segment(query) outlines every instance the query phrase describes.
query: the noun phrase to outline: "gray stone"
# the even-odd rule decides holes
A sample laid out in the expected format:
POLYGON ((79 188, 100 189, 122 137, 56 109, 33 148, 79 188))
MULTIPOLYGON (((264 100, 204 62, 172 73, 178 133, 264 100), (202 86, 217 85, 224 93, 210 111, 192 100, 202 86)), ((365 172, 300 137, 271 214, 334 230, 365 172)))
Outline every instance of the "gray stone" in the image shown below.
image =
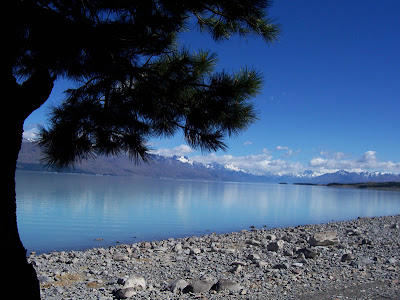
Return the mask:
POLYGON ((178 252, 183 250, 181 249, 183 249, 181 244, 179 242, 178 245, 177 243, 173 249, 173 251, 178 252))
POLYGON ((248 259, 253 260, 251 261, 256 261, 261 259, 260 255, 255 253, 254 254, 250 254, 248 257, 248 259))
POLYGON ((237 260, 235 261, 234 261, 230 264, 233 265, 237 265, 246 266, 247 265, 246 262, 241 261, 237 260))
POLYGON ((286 242, 291 243, 293 238, 292 236, 288 234, 289 235, 284 235, 286 236, 282 237, 282 240, 286 242))
POLYGON ((294 275, 297 276, 302 274, 304 272, 302 270, 297 268, 294 268, 291 270, 294 275))
POLYGON ((350 253, 345 253, 347 254, 343 254, 341 258, 341 262, 345 262, 350 261, 355 259, 355 256, 354 255, 350 253))
POLYGON ((339 239, 336 231, 326 231, 324 232, 319 232, 314 234, 309 240, 310 247, 311 246, 326 246, 335 245, 339 243, 339 239))
POLYGON ((141 245, 141 247, 147 249, 151 248, 151 246, 150 242, 145 241, 147 242, 142 242, 141 245))
POLYGON ((221 251, 227 254, 233 254, 237 251, 235 249, 231 248, 226 248, 222 250, 221 251))
POLYGON ((154 251, 155 252, 162 252, 160 253, 164 252, 167 252, 168 250, 168 248, 166 247, 157 247, 159 248, 155 248, 154 251))
POLYGON ((228 290, 232 292, 238 292, 242 290, 243 288, 240 284, 232 280, 228 279, 219 279, 217 283, 212 288, 219 292, 224 290, 228 290))
POLYGON ((315 252, 316 251, 308 250, 309 249, 305 250, 304 254, 305 256, 305 258, 309 258, 313 259, 319 256, 319 253, 315 252))
POLYGON ((130 287, 126 288, 120 289, 114 292, 114 297, 117 299, 125 299, 133 297, 136 293, 136 292, 135 288, 130 287))
POLYGON ((275 241, 276 239, 276 235, 272 234, 268 234, 266 237, 267 240, 275 241))
POLYGON ((284 253, 284 256, 293 256, 293 254, 294 254, 292 249, 287 249, 289 250, 284 251, 283 255, 284 253))
POLYGON ((125 261, 129 260, 129 257, 126 255, 121 254, 117 254, 113 256, 113 259, 116 261, 125 261))
POLYGON ((40 283, 48 283, 55 282, 53 281, 55 280, 50 277, 46 275, 41 275, 37 277, 39 278, 38 279, 40 283))
POLYGON ((261 242, 256 240, 248 240, 247 239, 246 244, 256 246, 261 246, 261 242))
POLYGON ((189 285, 185 288, 184 288, 183 292, 188 293, 186 292, 199 293, 204 292, 208 292, 215 283, 215 281, 213 280, 201 279, 203 280, 198 280, 189 285))
POLYGON ((60 256, 56 261, 56 262, 61 263, 67 263, 65 262, 70 261, 65 258, 66 257, 60 256))
POLYGON ((372 241, 368 239, 364 239, 361 241, 361 245, 372 245, 372 241))
POLYGON ((396 258, 389 258, 386 262, 386 263, 391 264, 395 264, 397 262, 396 258))
POLYGON ((175 293, 176 293, 183 290, 188 286, 188 282, 182 279, 179 279, 172 282, 171 282, 169 287, 172 292, 175 293))
POLYGON ((349 236, 359 236, 360 234, 359 230, 357 229, 348 229, 347 231, 346 229, 346 234, 349 236))
POLYGON ((298 262, 294 262, 293 261, 292 266, 300 268, 303 267, 303 263, 298 262))
POLYGON ((364 266, 372 264, 376 263, 375 262, 375 261, 369 258, 361 258, 354 262, 352 262, 353 265, 360 266, 364 266))
POLYGON ((281 249, 283 247, 284 241, 280 240, 278 240, 278 241, 270 243, 267 246, 267 250, 270 251, 278 252, 280 248, 281 249))
POLYGON ((260 260, 259 259, 256 263, 257 266, 261 268, 264 268, 268 266, 268 263, 264 261, 260 260))
POLYGON ((317 257, 318 255, 319 257, 319 253, 310 249, 306 248, 303 248, 297 251, 300 253, 303 253, 305 259, 306 258, 310 258, 312 259, 317 257))
POLYGON ((234 265, 234 266, 231 270, 232 273, 237 274, 241 272, 243 268, 242 265, 234 265))
POLYGON ((201 253, 201 250, 197 248, 193 248, 190 250, 190 254, 192 255, 196 255, 201 253))
POLYGON ((289 264, 287 263, 281 263, 277 264, 272 268, 277 269, 287 269, 289 268, 289 264))
POLYGON ((305 257, 304 253, 299 250, 298 259, 302 261, 306 260, 305 259, 305 257))
POLYGON ((133 288, 139 290, 145 290, 146 288, 146 281, 144 277, 138 274, 135 273, 131 275, 130 274, 129 278, 123 280, 123 284, 124 288, 129 288, 127 287, 133 288))

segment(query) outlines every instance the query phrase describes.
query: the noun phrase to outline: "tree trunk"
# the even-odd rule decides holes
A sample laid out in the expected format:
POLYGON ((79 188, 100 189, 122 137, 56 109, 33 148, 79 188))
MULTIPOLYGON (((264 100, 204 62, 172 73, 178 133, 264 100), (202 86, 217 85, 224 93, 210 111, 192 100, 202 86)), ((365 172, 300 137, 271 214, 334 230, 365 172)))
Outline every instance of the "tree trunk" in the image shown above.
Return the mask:
POLYGON ((20 85, 16 81, 12 75, 5 77, 4 83, 3 95, 12 99, 3 100, 2 133, 3 148, 2 150, 5 156, 3 169, 2 190, 2 198, 0 201, 0 238, 1 242, 0 251, 0 257, 5 261, 9 263, 7 268, 2 269, 4 275, 1 281, 3 286, 1 293, 5 299, 10 299, 14 298, 23 299, 40 299, 40 287, 35 270, 32 265, 27 262, 26 255, 26 250, 23 246, 18 233, 16 209, 15 177, 16 165, 22 141, 23 128, 24 120, 36 109, 47 100, 53 87, 54 78, 50 76, 47 70, 42 70, 34 73, 27 81, 20 85))
POLYGON ((27 262, 26 255, 26 251, 20 239, 17 226, 16 204, 15 181, 15 177, 16 163, 22 140, 23 124, 15 124, 19 122, 11 122, 14 123, 5 130, 8 131, 6 140, 8 141, 3 150, 5 154, 5 167, 2 181, 4 182, 5 186, 2 190, 3 194, 3 198, 0 202, 0 213, 1 230, 0 237, 3 244, 0 251, 2 259, 10 263, 8 268, 4 268, 4 275, 2 281, 5 285, 1 292, 7 295, 6 299, 11 299, 15 297, 19 299, 40 299, 40 288, 36 273, 32 265, 27 262), (18 285, 18 289, 12 289, 18 285))

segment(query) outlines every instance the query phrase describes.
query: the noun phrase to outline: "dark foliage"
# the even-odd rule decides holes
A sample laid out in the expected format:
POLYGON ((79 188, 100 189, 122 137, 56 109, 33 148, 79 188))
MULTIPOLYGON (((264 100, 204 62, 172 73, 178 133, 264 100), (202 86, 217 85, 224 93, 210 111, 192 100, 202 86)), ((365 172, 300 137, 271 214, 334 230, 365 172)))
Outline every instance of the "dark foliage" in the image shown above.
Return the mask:
POLYGON ((242 1, 223 0, 203 1, 180 1, 160 0, 156 1, 126 0, 58 1, 54 0, 28 1, 16 0, 14 5, 20 10, 17 44, 18 51, 13 68, 15 73, 22 78, 28 77, 45 68, 53 77, 64 77, 76 81, 76 88, 67 92, 65 101, 51 112, 49 127, 41 127, 39 144, 45 149, 47 163, 52 166, 63 167, 71 165, 77 161, 99 155, 116 155, 127 152, 136 161, 148 159, 149 148, 146 142, 149 138, 162 136, 169 137, 181 130, 188 144, 193 147, 205 151, 213 151, 226 148, 224 137, 236 134, 248 127, 256 118, 253 106, 249 100, 260 91, 262 76, 255 70, 244 69, 232 74, 214 71, 217 60, 216 55, 208 51, 193 53, 176 45, 179 33, 194 26, 220 41, 236 34, 246 37, 251 35, 262 36, 268 43, 276 39, 279 27, 266 17, 269 1, 246 0, 242 1))

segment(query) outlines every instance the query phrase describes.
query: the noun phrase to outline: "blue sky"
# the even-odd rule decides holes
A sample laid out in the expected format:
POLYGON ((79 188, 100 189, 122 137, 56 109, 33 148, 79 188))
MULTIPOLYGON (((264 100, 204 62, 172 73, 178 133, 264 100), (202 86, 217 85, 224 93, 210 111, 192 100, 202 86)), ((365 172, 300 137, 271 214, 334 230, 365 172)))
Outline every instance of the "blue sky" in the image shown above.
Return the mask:
MULTIPOLYGON (((278 42, 268 45, 260 39, 243 39, 235 37, 226 42, 215 43, 208 37, 197 32, 182 33, 181 42, 192 50, 210 49, 218 54, 219 59, 218 68, 233 72, 246 65, 261 71, 265 80, 263 91, 254 101, 260 120, 239 136, 225 140, 229 146, 228 152, 219 151, 210 155, 204 155, 188 147, 180 134, 169 140, 151 140, 156 153, 167 155, 185 155, 195 160, 205 162, 220 162, 257 173, 295 173, 310 170, 322 173, 336 171, 337 169, 400 172, 400 137, 399 124, 400 102, 400 0, 371 1, 367 0, 312 1, 276 0, 270 10, 270 17, 276 18, 282 29, 278 42)), ((27 137, 33 131, 36 124, 45 122, 49 104, 56 104, 61 100, 65 82, 59 81, 47 103, 26 120, 25 125, 27 137)))

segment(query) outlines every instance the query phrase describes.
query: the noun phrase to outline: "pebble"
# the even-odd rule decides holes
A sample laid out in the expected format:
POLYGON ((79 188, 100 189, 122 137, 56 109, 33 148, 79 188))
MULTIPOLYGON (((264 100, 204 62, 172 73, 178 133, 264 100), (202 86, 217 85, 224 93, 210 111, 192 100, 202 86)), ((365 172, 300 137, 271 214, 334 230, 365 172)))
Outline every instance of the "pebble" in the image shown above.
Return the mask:
POLYGON ((116 261, 127 261, 129 258, 127 255, 117 254, 115 255, 114 255, 113 259, 116 261))
POLYGON ((31 253, 28 259, 36 269, 41 287, 42 299, 191 299, 196 298, 219 299, 370 299, 398 299, 400 294, 400 215, 395 216, 366 218, 341 222, 335 222, 319 225, 305 225, 289 228, 262 229, 255 231, 246 230, 224 234, 210 234, 200 237, 191 237, 113 246, 108 248, 98 248, 79 251, 42 253, 31 253))
POLYGON ((125 288, 117 290, 113 293, 115 298, 118 299, 127 299, 133 297, 135 294, 136 296, 136 290, 134 288, 128 287, 129 288, 125 288))
POLYGON ((317 257, 318 255, 319 257, 319 253, 311 249, 307 248, 305 248, 298 250, 302 253, 303 253, 305 258, 310 258, 312 259, 317 257))
POLYGON ((350 261, 355 259, 355 256, 354 255, 350 253, 345 253, 347 254, 343 254, 342 258, 341 256, 341 261, 343 262, 350 261))

